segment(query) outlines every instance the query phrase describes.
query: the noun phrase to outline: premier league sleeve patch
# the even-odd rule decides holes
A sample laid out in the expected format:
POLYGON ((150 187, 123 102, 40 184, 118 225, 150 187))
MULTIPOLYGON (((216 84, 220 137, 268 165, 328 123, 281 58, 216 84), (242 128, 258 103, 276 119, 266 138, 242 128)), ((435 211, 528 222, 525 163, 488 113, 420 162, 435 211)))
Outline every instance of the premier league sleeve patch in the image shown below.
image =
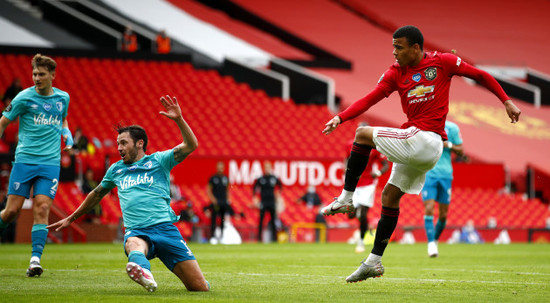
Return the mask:
POLYGON ((382 75, 379 79, 377 83, 379 84, 383 79, 384 78, 384 74, 382 74, 382 75))
POLYGON ((429 67, 424 71, 425 77, 426 79, 432 81, 430 80, 434 80, 437 76, 437 69, 434 67, 429 67))

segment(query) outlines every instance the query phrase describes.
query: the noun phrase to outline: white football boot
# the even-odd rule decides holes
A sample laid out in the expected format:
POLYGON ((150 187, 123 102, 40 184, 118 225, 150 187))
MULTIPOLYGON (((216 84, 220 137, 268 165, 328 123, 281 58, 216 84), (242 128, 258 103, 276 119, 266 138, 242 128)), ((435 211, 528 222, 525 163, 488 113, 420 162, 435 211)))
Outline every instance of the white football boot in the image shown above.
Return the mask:
POLYGON ((334 202, 322 208, 321 213, 326 216, 329 215, 333 215, 339 213, 349 213, 353 212, 355 208, 353 205, 352 199, 347 199, 343 201, 339 201, 338 198, 334 198, 334 202))
POLYGON ((148 270, 133 262, 128 262, 126 266, 126 270, 129 277, 136 282, 145 288, 148 292, 154 292, 157 288, 157 284, 154 279, 152 273, 148 270))
POLYGON ((438 250, 437 243, 434 241, 430 241, 432 242, 428 242, 427 251, 428 249, 428 256, 432 258, 437 257, 438 257, 438 250))

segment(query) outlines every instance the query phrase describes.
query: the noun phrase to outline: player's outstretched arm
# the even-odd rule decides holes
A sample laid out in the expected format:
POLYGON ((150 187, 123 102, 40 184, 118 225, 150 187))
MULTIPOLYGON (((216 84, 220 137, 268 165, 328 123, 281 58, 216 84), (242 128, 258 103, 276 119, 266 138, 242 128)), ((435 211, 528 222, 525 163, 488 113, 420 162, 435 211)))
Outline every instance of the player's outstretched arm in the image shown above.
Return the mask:
POLYGON ((511 120, 511 123, 515 123, 519 121, 519 117, 521 113, 519 109, 509 98, 505 92, 495 78, 488 73, 469 64, 463 61, 461 67, 459 75, 467 77, 476 81, 490 91, 502 101, 506 109, 506 111, 511 120))
POLYGON ((327 135, 334 131, 341 123, 341 119, 339 116, 335 116, 329 121, 325 124, 325 129, 321 132, 326 135, 327 135))
POLYGON ((166 111, 162 111, 159 113, 175 121, 179 128, 183 138, 183 142, 174 148, 174 156, 176 161, 179 162, 183 161, 186 157, 198 147, 198 141, 196 137, 187 122, 183 119, 181 109, 177 101, 176 97, 171 97, 167 95, 160 98, 160 100, 166 111))
POLYGON ((513 100, 508 100, 504 102, 504 105, 506 109, 506 111, 511 120, 511 123, 515 123, 519 121, 519 117, 521 113, 521 110, 511 101, 513 100))
POLYGON ((55 231, 58 231, 67 227, 73 222, 81 216, 87 213, 97 205, 101 200, 110 190, 98 185, 95 189, 90 192, 79 207, 69 216, 55 223, 51 224, 47 226, 48 229, 55 228, 55 231))
POLYGON ((325 128, 322 133, 327 135, 334 131, 337 127, 345 121, 347 121, 356 117, 368 110, 371 107, 380 101, 386 96, 384 90, 377 86, 370 92, 365 96, 351 104, 347 109, 340 113, 325 124, 325 128))
POLYGON ((73 148, 74 143, 72 135, 69 129, 69 127, 67 119, 65 118, 62 123, 62 136, 65 143, 65 146, 64 151, 68 151, 73 148))
POLYGON ((7 118, 6 117, 2 115, 0 119, 0 136, 1 138, 6 128, 12 121, 7 118))

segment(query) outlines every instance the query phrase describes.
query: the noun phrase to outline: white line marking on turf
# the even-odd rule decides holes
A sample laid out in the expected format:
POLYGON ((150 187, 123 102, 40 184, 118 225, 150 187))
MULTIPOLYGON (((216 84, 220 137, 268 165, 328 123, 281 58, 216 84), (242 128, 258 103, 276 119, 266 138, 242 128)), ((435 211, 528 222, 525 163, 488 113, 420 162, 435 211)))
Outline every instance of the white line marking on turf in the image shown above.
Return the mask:
POLYGON ((455 271, 468 272, 488 273, 501 274, 505 274, 509 275, 509 274, 530 275, 537 275, 550 276, 550 273, 530 272, 522 272, 508 271, 488 270, 476 270, 456 269, 452 269, 432 268, 424 269, 424 270, 433 271, 452 271, 457 272, 455 271))
MULTIPOLYGON (((375 281, 383 282, 384 280, 399 281, 405 281, 426 282, 431 283, 435 282, 452 283, 473 283, 496 284, 512 284, 517 285, 521 284, 536 285, 547 285, 547 283, 531 282, 505 281, 494 281, 472 280, 457 280, 435 279, 429 279, 407 278, 395 278, 384 277, 378 278, 375 281)), ((345 276, 337 276, 315 275, 288 274, 264 273, 245 273, 241 272, 237 273, 217 272, 205 272, 205 274, 219 274, 232 275, 255 276, 266 276, 297 277, 320 278, 324 278, 345 279, 345 276)))
MULTIPOLYGON (((548 285, 548 283, 538 282, 499 281, 469 280, 457 280, 435 279, 404 278, 397 278, 383 277, 373 280, 377 283, 382 283, 386 281, 418 282, 433 283, 471 283, 494 284, 503 284, 526 285, 548 285)), ((230 275, 253 276, 268 276, 291 277, 316 278, 331 279, 339 279, 344 280, 345 276, 310 275, 298 274, 272 273, 265 273, 223 272, 211 272, 205 271, 204 274, 230 275)), ((123 274, 124 270, 108 270, 86 269, 53 269, 47 271, 56 272, 90 272, 113 273, 119 273, 123 274)), ((21 271, 21 269, 0 269, 0 272, 5 271, 21 271)), ((158 275, 168 274, 170 272, 160 272, 160 271, 153 274, 158 275)), ((538 274, 536 273, 523 273, 526 274, 538 274)), ((501 273, 508 273, 506 272, 498 272, 501 273)), ((272 283, 272 281, 268 281, 267 282, 272 283)))
MULTIPOLYGON (((509 271, 487 270, 473 270, 467 269, 445 268, 422 268, 418 270, 427 271, 457 272, 455 271, 467 272, 490 273, 511 275, 509 274, 529 275, 533 275, 550 276, 550 273, 534 272, 525 272, 509 271)), ((313 265, 288 265, 285 267, 308 268, 345 268, 349 270, 350 266, 335 266, 313 265)), ((410 269, 407 267, 392 267, 392 269, 410 269)))

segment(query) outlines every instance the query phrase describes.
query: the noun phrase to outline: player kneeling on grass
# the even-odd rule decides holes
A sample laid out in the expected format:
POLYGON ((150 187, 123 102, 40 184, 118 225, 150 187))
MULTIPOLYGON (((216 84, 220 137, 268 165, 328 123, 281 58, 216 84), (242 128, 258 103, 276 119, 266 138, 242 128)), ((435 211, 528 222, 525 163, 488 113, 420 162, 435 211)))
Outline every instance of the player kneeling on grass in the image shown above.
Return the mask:
POLYGON ((172 223, 178 220, 170 205, 169 175, 172 168, 183 160, 198 147, 198 142, 194 134, 182 116, 181 109, 176 99, 167 96, 159 98, 165 109, 161 114, 175 121, 183 137, 183 142, 170 150, 154 153, 150 155, 145 154, 148 140, 144 129, 136 125, 118 128, 117 146, 122 159, 111 166, 100 184, 88 195, 80 206, 68 217, 48 226, 60 230, 67 227, 80 216, 89 212, 112 188, 117 187, 125 228, 124 247, 129 261, 126 266, 127 275, 150 292, 157 290, 157 285, 150 270, 151 266, 148 260, 157 257, 180 279, 189 291, 209 291, 210 285, 205 279, 193 254, 177 229, 172 223))

